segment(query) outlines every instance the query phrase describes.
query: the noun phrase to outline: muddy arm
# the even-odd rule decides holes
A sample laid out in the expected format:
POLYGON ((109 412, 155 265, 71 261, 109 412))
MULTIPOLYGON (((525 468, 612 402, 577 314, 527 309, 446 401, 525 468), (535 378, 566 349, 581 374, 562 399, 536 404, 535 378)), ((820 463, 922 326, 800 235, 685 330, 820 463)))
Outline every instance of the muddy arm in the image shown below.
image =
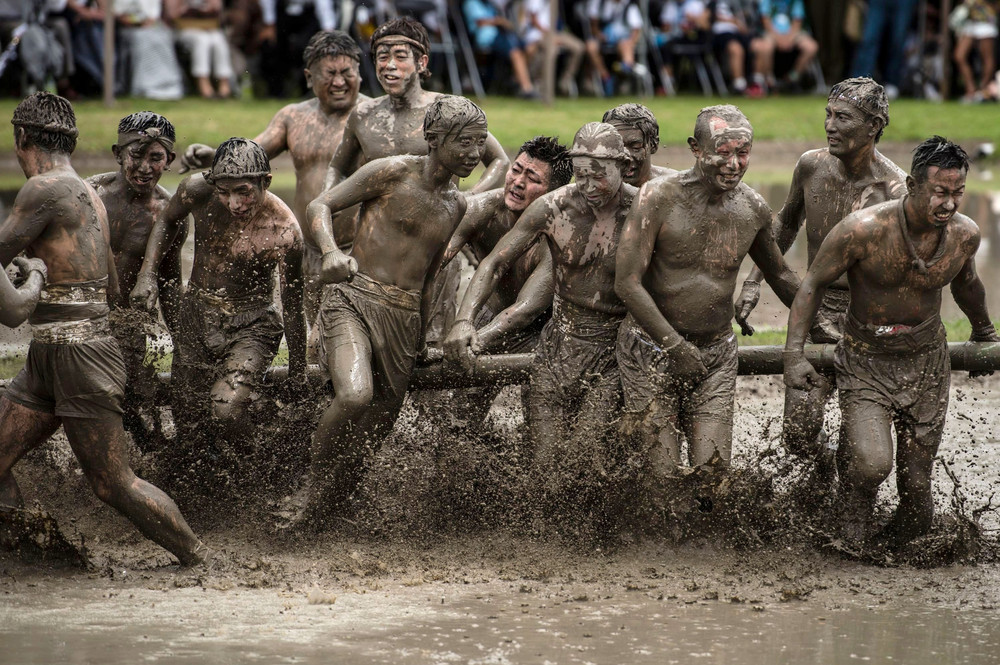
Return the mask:
POLYGON ((478 183, 470 189, 470 193, 475 194, 484 192, 502 187, 510 162, 509 158, 496 138, 492 134, 488 134, 482 161, 486 168, 478 183))
POLYGON ((327 173, 324 187, 327 191, 341 182, 350 174, 352 169, 362 155, 361 146, 356 133, 357 118, 356 109, 351 111, 346 122, 341 142, 331 160, 327 173))
POLYGON ((152 312, 158 296, 158 277, 162 261, 169 247, 169 243, 179 232, 195 205, 196 199, 202 198, 199 194, 199 190, 204 193, 210 192, 211 187, 200 173, 183 180, 163 211, 155 221, 147 243, 144 259, 129 300, 135 305, 152 312))
POLYGON ((974 341, 988 341, 984 339, 976 339, 976 331, 989 331, 993 332, 993 325, 988 313, 985 287, 976 270, 974 252, 960 272, 952 282, 950 286, 952 294, 956 303, 969 320, 974 331, 973 336, 974 341))
POLYGON ((18 193, 12 211, 0 226, 0 264, 7 267, 13 258, 30 245, 45 230, 49 220, 44 216, 43 211, 53 193, 42 181, 40 175, 28 180, 18 193))
POLYGON ((800 281, 796 274, 790 269, 784 259, 782 252, 776 243, 769 224, 765 223, 760 230, 750 248, 749 253, 754 262, 762 272, 767 282, 786 306, 791 306, 799 287, 800 281))
POLYGON ((442 269, 461 252, 462 248, 476 235, 481 227, 487 222, 490 212, 484 204, 485 195, 466 196, 467 208, 462 220, 452 235, 444 253, 440 268, 442 269))
POLYGON ((25 281, 20 288, 15 288, 4 270, 0 270, 0 324, 13 328, 26 321, 34 309, 36 305, 45 282, 45 264, 39 259, 25 259, 21 257, 14 260, 22 276, 27 273, 25 281))
POLYGON ((281 292, 284 320, 284 332, 289 352, 289 371, 292 378, 303 378, 306 364, 306 329, 303 309, 302 236, 295 224, 296 238, 292 246, 285 252, 281 273, 281 292))
MULTIPOLYGON (((802 184, 804 165, 801 158, 794 171, 790 190, 785 202, 773 220, 772 234, 782 254, 786 253, 793 243, 804 221, 805 202, 804 197, 804 188, 802 184)), ((759 284, 763 276, 758 266, 754 265, 744 283, 749 282, 759 284)))
POLYGON ((544 253, 540 261, 522 287, 515 302, 497 315, 477 332, 482 347, 488 349, 500 341, 507 335, 527 327, 552 305, 554 293, 554 278, 551 254, 546 243, 539 243, 544 253))

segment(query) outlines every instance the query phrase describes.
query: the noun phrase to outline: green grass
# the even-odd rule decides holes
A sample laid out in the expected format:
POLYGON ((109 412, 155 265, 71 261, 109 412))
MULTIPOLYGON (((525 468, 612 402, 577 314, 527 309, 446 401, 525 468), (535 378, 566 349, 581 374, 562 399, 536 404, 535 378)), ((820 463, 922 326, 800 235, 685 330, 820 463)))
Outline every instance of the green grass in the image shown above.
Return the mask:
MULTIPOLYGON (((116 140, 117 124, 121 117, 137 110, 150 110, 164 114, 176 125, 180 147, 195 141, 215 145, 234 135, 256 136, 285 102, 278 100, 213 101, 194 98, 171 102, 121 98, 109 109, 96 99, 74 103, 80 130, 78 152, 105 153, 116 140)), ((723 101, 738 104, 753 123, 757 140, 803 140, 823 143, 823 98, 815 96, 756 99, 680 97, 637 99, 653 111, 659 122, 662 142, 667 145, 683 145, 692 130, 695 116, 702 107, 723 101)), ((559 100, 549 108, 533 102, 501 97, 491 97, 481 101, 492 131, 506 148, 514 149, 526 139, 537 134, 557 135, 567 141, 583 123, 599 119, 605 110, 632 98, 559 100)), ((885 141, 919 142, 933 134, 940 134, 959 142, 992 141, 1000 145, 1000 122, 996 121, 999 109, 994 105, 963 105, 953 102, 936 104, 920 100, 897 100, 892 103, 891 122, 884 136, 885 141)), ((0 117, 10 118, 18 99, 2 99, 0 103, 0 117)), ((0 150, 13 151, 12 131, 0 132, 0 150)))

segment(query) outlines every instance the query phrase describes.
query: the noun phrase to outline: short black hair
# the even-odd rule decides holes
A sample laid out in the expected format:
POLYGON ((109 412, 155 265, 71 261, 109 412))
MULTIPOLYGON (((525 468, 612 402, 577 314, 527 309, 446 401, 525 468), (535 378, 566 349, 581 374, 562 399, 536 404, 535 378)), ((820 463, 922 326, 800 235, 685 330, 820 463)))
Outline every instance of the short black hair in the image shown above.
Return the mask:
POLYGON ((14 110, 11 122, 16 128, 20 126, 30 144, 42 150, 50 152, 61 152, 70 154, 75 150, 78 134, 75 113, 69 101, 62 97, 43 91, 39 91, 23 99, 14 110))
POLYGON ((517 154, 525 153, 531 158, 541 161, 549 165, 551 171, 548 190, 552 191, 569 183, 572 177, 572 161, 569 156, 567 147, 559 143, 557 137, 536 136, 522 144, 517 154))
POLYGON ((175 128, 170 121, 160 114, 148 111, 140 111, 129 115, 123 118, 118 125, 118 133, 121 134, 146 130, 154 127, 160 131, 160 135, 172 141, 176 141, 176 133, 175 128))
POLYGON ((875 143, 879 142, 885 128, 889 123, 889 102, 888 97, 883 86, 869 77, 853 77, 840 82, 834 85, 829 94, 828 101, 842 99, 853 105, 872 117, 882 121, 882 127, 875 137, 875 143))
POLYGON ((303 61, 306 68, 310 68, 316 61, 328 57, 346 56, 360 63, 361 51, 355 40, 345 32, 338 30, 331 31, 319 31, 311 37, 303 53, 303 61))
MULTIPOLYGON (((386 22, 376 28, 371 37, 370 44, 370 54, 374 62, 376 55, 376 48, 377 42, 395 35, 404 37, 420 45, 421 53, 417 53, 413 44, 409 44, 416 60, 422 55, 430 55, 430 42, 428 33, 424 25, 410 16, 403 16, 386 22)), ((422 79, 430 78, 431 74, 428 67, 424 69, 420 74, 422 79)))
POLYGON ((653 113, 645 106, 635 103, 626 103, 613 108, 605 112, 601 122, 612 124, 623 124, 638 129, 643 135, 645 144, 649 147, 651 153, 655 153, 659 147, 659 126, 653 113))
POLYGON ((941 169, 961 169, 967 172, 970 166, 968 154, 962 147, 940 136, 936 135, 918 145, 914 150, 914 155, 910 170, 910 174, 913 179, 919 182, 925 181, 930 167, 937 167, 941 169))

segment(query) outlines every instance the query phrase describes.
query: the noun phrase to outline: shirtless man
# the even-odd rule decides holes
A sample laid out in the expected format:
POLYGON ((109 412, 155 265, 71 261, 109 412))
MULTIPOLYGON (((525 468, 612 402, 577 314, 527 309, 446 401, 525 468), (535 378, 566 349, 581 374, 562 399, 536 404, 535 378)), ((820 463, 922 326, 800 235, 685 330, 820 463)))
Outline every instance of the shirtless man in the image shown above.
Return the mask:
POLYGON ((613 465, 611 450, 612 426, 619 408, 619 376, 613 345, 626 308, 614 293, 615 254, 621 229, 636 189, 622 181, 622 172, 631 161, 620 134, 608 123, 587 123, 577 133, 570 154, 576 182, 540 197, 525 211, 478 268, 467 291, 447 344, 453 353, 466 353, 476 339, 472 322, 498 286, 502 277, 540 237, 546 240, 554 265, 555 293, 552 317, 542 332, 531 371, 529 398, 529 429, 534 448, 534 469, 546 509, 559 515, 569 509, 603 511, 608 489, 602 485, 613 465))
MULTIPOLYGON (((468 197, 468 210, 452 237, 444 255, 444 263, 450 262, 467 244, 478 261, 482 261, 513 226, 531 203, 544 194, 567 185, 572 177, 572 166, 567 149, 554 138, 538 136, 522 144, 506 176, 504 188, 468 197)), ((537 242, 534 247, 523 254, 499 281, 496 289, 487 303, 480 310, 474 323, 475 331, 467 345, 458 347, 445 343, 446 359, 468 366, 468 351, 476 354, 494 349, 505 352, 531 351, 537 341, 539 329, 531 325, 551 306, 553 291, 552 262, 547 245, 537 242)), ((465 340, 460 331, 456 336, 465 340)))
MULTIPOLYGON (((904 194, 905 173, 875 148, 889 120, 888 100, 882 86, 869 78, 852 78, 835 85, 829 96, 825 124, 828 147, 803 153, 795 168, 790 191, 774 222, 773 233, 783 254, 791 246, 801 226, 805 222, 809 265, 813 261, 824 238, 837 223, 849 214, 878 203, 899 198, 904 194)), ((823 470, 831 473, 833 452, 826 447, 828 437, 823 427, 825 405, 836 387, 831 373, 823 376, 828 380, 807 393, 786 387, 782 434, 784 444, 790 452, 810 456, 822 453, 823 470)), ((809 341, 816 344, 836 343, 842 335, 842 320, 850 299, 846 276, 826 289, 809 341)), ((736 318, 747 334, 754 331, 745 321, 759 300, 761 271, 753 267, 735 304, 736 318)))
MULTIPOLYGON (((306 223, 306 208, 323 190, 329 164, 342 139, 348 115, 360 101, 370 101, 367 96, 359 94, 361 82, 360 67, 361 51, 352 37, 341 31, 321 31, 312 36, 303 54, 305 79, 316 98, 283 107, 274 117, 265 130, 254 139, 272 160, 287 150, 292 158, 296 175, 296 187, 293 209, 304 237, 304 308, 308 323, 312 327, 317 314, 321 284, 318 278, 320 253, 306 223)), ((216 150, 203 144, 191 144, 182 158, 183 168, 209 168, 216 150)), ((338 217, 334 233, 343 251, 349 252, 354 236, 354 212, 338 217)))
MULTIPOLYGON (((118 310, 113 318, 114 330, 126 365, 128 389, 123 400, 123 425, 140 442, 148 433, 142 419, 143 408, 151 405, 156 389, 154 368, 145 364, 147 334, 141 320, 134 320, 133 310, 129 312, 127 296, 134 286, 145 252, 146 245, 156 219, 166 206, 171 194, 157 183, 174 159, 175 128, 160 114, 144 111, 132 114, 122 119, 118 128, 118 141, 111 149, 120 166, 120 170, 90 177, 86 180, 97 192, 108 212, 111 240, 121 297, 116 304, 118 310)), ((171 241, 160 271, 158 285, 163 316, 171 335, 176 331, 177 311, 181 289, 181 251, 188 231, 184 224, 171 241)), ((156 427, 156 418, 149 420, 149 425, 156 427)))
POLYGON ((897 437, 895 454, 899 507, 876 541, 894 548, 930 530, 933 514, 931 471, 943 430, 949 397, 950 367, 945 331, 940 319, 941 291, 949 283, 956 302, 972 323, 972 341, 1000 341, 988 315, 984 287, 976 271, 974 258, 980 243, 980 231, 972 220, 957 211, 964 193, 969 158, 959 146, 935 136, 916 147, 904 197, 899 201, 888 201, 849 215, 830 231, 817 252, 790 311, 784 361, 785 385, 805 391, 824 381, 803 356, 803 347, 826 288, 846 274, 852 296, 834 361, 843 423, 837 457, 845 541, 852 546, 865 544, 878 488, 893 469, 893 444, 890 428, 895 427, 897 437))
MULTIPOLYGON (((442 94, 424 90, 420 82, 431 75, 428 66, 430 47, 427 31, 422 24, 410 17, 406 16, 383 23, 371 36, 371 51, 377 78, 387 94, 357 105, 348 118, 342 141, 330 163, 327 181, 327 188, 336 185, 353 172, 357 165, 380 158, 399 155, 426 155, 428 150, 422 129, 426 108, 442 94)), ((460 277, 460 264, 453 263, 434 281, 433 308, 423 323, 428 344, 437 345, 446 332, 454 314, 454 303, 460 277)), ((489 135, 481 159, 486 169, 478 183, 469 190, 470 195, 502 187, 510 161, 496 137, 489 135)))
POLYGON ((0 263, 5 265, 23 250, 47 264, 49 281, 31 318, 33 338, 25 365, 0 399, 0 519, 11 523, 24 502, 11 468, 29 451, 43 443, 62 425, 71 447, 96 495, 131 520, 144 535, 171 552, 186 566, 203 562, 208 549, 194 535, 172 500, 160 490, 135 476, 128 462, 125 432, 121 423, 121 401, 126 379, 124 362, 108 324, 108 296, 116 293, 117 281, 109 240, 107 214, 97 194, 76 174, 69 161, 78 135, 73 109, 65 99, 40 91, 20 102, 13 115, 16 155, 28 181, 19 193, 9 217, 0 226, 0 263))
POLYGON ((673 169, 652 165, 652 155, 659 149, 659 128, 655 116, 647 107, 634 103, 625 103, 605 112, 602 121, 611 124, 622 136, 626 149, 632 158, 623 175, 625 182, 636 187, 640 187, 651 179, 677 172, 673 169))
POLYGON ((763 198, 741 181, 749 164, 753 135, 749 120, 733 105, 707 107, 699 113, 689 145, 695 159, 693 168, 646 183, 640 191, 624 228, 617 257, 616 290, 630 312, 618 336, 618 357, 625 400, 626 430, 636 433, 635 448, 647 454, 647 474, 654 487, 672 474, 678 465, 700 466, 707 463, 717 454, 725 465, 730 460, 738 346, 732 328, 732 303, 738 271, 747 253, 764 271, 766 280, 789 306, 800 281, 786 265, 771 233, 771 212, 763 198), (682 434, 688 441, 689 458, 681 460, 682 434))
POLYGON ((153 228, 131 299, 134 305, 153 310, 158 294, 158 272, 169 241, 190 214, 194 219, 195 247, 192 273, 180 305, 178 342, 172 367, 175 419, 181 423, 178 451, 191 453, 196 432, 204 429, 205 396, 210 396, 210 413, 216 432, 223 440, 245 435, 247 410, 276 354, 283 332, 289 349, 289 379, 303 381, 305 366, 305 330, 302 309, 302 236, 292 211, 268 189, 271 179, 269 159, 262 148, 246 138, 231 138, 218 147, 211 170, 184 179, 153 228), (280 276, 283 317, 272 298, 275 268, 280 276))
POLYGON ((430 306, 430 284, 451 235, 466 211, 466 202, 452 178, 467 177, 481 160, 488 137, 486 115, 473 103, 461 97, 438 96, 426 110, 423 133, 430 152, 424 156, 400 156, 370 161, 343 182, 322 194, 307 210, 312 230, 322 252, 322 278, 329 284, 323 289, 318 326, 323 342, 321 357, 329 372, 336 397, 322 415, 313 438, 311 469, 299 491, 287 500, 286 527, 322 521, 324 513, 340 511, 359 483, 364 461, 378 446, 379 439, 391 430, 403 402, 413 367, 423 344, 421 318, 430 306), (359 227, 351 257, 341 252, 330 229, 332 214, 361 203, 359 227))

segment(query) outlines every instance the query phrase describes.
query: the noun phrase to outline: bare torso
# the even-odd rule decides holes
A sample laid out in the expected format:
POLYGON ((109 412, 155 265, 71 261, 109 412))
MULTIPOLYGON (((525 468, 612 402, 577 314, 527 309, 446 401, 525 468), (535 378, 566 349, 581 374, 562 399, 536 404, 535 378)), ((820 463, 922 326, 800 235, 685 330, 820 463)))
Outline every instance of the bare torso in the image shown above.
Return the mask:
POLYGON ((423 121, 427 108, 441 93, 422 91, 415 103, 409 106, 393 106, 389 95, 359 103, 355 109, 356 119, 355 133, 361 148, 364 163, 380 158, 398 155, 426 155, 429 149, 423 135, 423 121))
MULTIPOLYGON (((515 224, 518 217, 503 204, 504 193, 501 188, 481 194, 467 197, 468 207, 463 223, 468 222, 476 230, 467 243, 478 260, 482 261, 493 249, 499 241, 515 224)), ((501 279, 497 291, 501 305, 506 307, 513 303, 524 284, 541 260, 541 253, 547 249, 537 242, 533 247, 519 257, 511 269, 506 272, 501 279)))
POLYGON ((384 174, 384 181, 390 189, 389 193, 378 196, 362 204, 358 228, 352 253, 358 264, 359 271, 377 280, 409 290, 421 290, 434 258, 444 247, 454 231, 465 209, 464 199, 455 185, 449 182, 441 188, 429 187, 425 184, 423 174, 426 158, 409 156, 394 158, 388 162, 384 174))
MULTIPOLYGON (((861 178, 852 178, 846 172, 843 161, 829 154, 829 148, 822 148, 804 153, 796 167, 796 179, 801 178, 802 192, 802 208, 805 220, 809 264, 811 264, 822 242, 833 227, 849 214, 879 203, 900 198, 905 192, 905 173, 891 161, 875 150, 870 172, 861 178)), ((846 277, 842 277, 830 287, 834 288, 848 288, 846 277)))
MULTIPOLYGON (((317 99, 311 99, 300 103, 288 105, 279 111, 265 130, 255 139, 272 158, 287 148, 292 159, 296 175, 296 187, 293 210, 305 233, 306 208, 323 190, 328 166, 342 139, 348 113, 329 115, 323 112, 317 99)), ((353 241, 354 227, 352 213, 336 217, 334 222, 340 222, 334 230, 338 243, 347 246, 353 241)), ((359 102, 370 101, 366 96, 359 96, 359 102)), ((315 245, 307 235, 306 244, 315 245)))
MULTIPOLYGON (((941 289, 952 282, 969 259, 974 256, 980 238, 978 228, 968 216, 956 213, 940 240, 945 243, 940 260, 928 265, 927 275, 921 275, 913 267, 899 223, 901 202, 890 201, 864 211, 844 222, 856 225, 857 233, 852 242, 862 244, 864 256, 850 267, 847 273, 851 292, 851 311, 860 322, 876 325, 902 324, 916 325, 940 313, 941 289)), ((917 255, 926 259, 938 252, 938 234, 929 234, 922 238, 913 240, 917 255)))
POLYGON ((228 296, 239 297, 253 294, 270 296, 273 288, 273 275, 276 268, 290 250, 301 247, 301 236, 298 223, 290 209, 274 194, 267 192, 260 209, 246 222, 235 220, 213 194, 213 189, 199 174, 188 181, 187 190, 194 218, 195 248, 191 280, 203 289, 218 290, 225 289, 228 296))
POLYGON ((27 255, 42 259, 47 265, 49 284, 85 282, 100 279, 108 276, 107 212, 97 193, 69 165, 53 169, 29 179, 19 192, 13 212, 0 227, 0 262, 6 265, 23 249, 27 248, 27 255))
POLYGON ((553 258, 556 292, 560 298, 579 306, 610 314, 624 314, 625 306, 615 293, 616 251, 625 219, 637 190, 633 187, 623 183, 618 194, 618 205, 608 207, 600 213, 595 213, 574 183, 538 199, 550 208, 550 221, 544 232, 553 258))
POLYGON ((670 325, 685 337, 710 336, 731 329, 732 303, 739 269, 758 233, 771 220, 770 209, 759 194, 743 183, 714 200, 710 199, 692 171, 684 171, 657 181, 647 203, 662 219, 648 270, 643 279, 643 284, 670 325))
POLYGON ((121 293, 127 296, 135 286, 136 277, 141 267, 148 239, 157 216, 164 210, 170 198, 170 193, 158 185, 149 198, 138 198, 131 196, 125 183, 117 171, 92 176, 86 180, 94 188, 104 204, 108 214, 111 243, 111 248, 114 255, 121 293))

